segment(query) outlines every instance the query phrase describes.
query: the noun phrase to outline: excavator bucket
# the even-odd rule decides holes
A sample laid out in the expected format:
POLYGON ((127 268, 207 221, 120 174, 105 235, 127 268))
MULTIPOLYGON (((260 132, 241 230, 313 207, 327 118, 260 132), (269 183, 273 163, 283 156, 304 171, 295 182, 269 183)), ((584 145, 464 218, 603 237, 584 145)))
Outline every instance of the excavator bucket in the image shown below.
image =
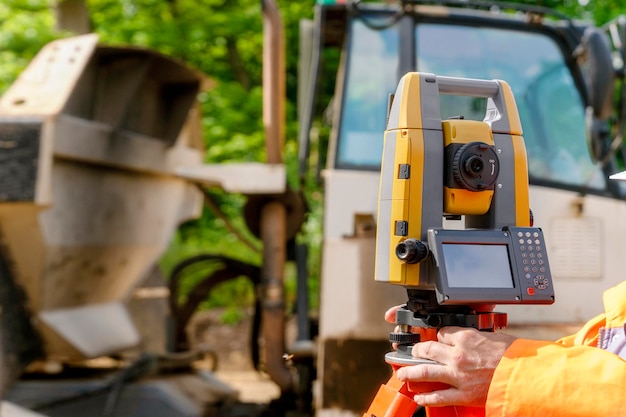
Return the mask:
MULTIPOLYGON (((24 329, 30 325, 41 338, 41 355, 49 362, 91 358, 121 351, 138 345, 141 337, 127 307, 134 291, 167 247, 179 224, 201 213, 202 197, 195 184, 177 174, 180 169, 203 165, 203 148, 196 105, 198 92, 207 85, 207 78, 176 61, 145 49, 101 46, 96 35, 85 35, 56 41, 45 46, 0 100, 0 232, 3 244, 1 254, 6 265, 0 284, 24 295, 22 304, 24 329)), ((1 322, 4 335, 12 330, 5 322, 1 322)))

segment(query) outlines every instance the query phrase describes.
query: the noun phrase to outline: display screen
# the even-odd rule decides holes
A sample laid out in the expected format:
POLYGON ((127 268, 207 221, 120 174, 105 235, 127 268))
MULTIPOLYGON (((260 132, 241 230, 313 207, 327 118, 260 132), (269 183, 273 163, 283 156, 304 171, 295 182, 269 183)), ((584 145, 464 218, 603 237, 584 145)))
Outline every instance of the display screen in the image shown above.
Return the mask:
POLYGON ((448 284, 449 288, 514 288, 507 247, 506 245, 492 244, 473 244, 443 243, 442 245, 448 284))

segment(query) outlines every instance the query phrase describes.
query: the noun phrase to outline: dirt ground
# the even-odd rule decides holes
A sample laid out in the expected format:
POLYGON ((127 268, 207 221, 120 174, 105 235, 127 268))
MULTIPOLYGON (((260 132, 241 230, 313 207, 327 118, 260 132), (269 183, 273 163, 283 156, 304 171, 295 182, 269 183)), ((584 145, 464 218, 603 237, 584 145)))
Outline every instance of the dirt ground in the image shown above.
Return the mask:
POLYGON ((220 323, 220 317, 224 311, 218 309, 197 312, 189 323, 188 332, 192 346, 202 346, 202 348, 211 352, 202 366, 213 371, 218 378, 232 387, 239 391, 239 399, 244 402, 267 403, 280 395, 280 391, 267 374, 254 369, 251 353, 252 310, 244 312, 242 320, 234 325, 220 323))
POLYGON ((252 312, 245 312, 241 321, 236 324, 224 324, 219 321, 223 312, 220 308, 196 313, 190 322, 188 329, 191 346, 200 346, 213 352, 217 357, 217 364, 207 363, 211 368, 220 371, 253 371, 251 356, 250 340, 252 317, 252 312))

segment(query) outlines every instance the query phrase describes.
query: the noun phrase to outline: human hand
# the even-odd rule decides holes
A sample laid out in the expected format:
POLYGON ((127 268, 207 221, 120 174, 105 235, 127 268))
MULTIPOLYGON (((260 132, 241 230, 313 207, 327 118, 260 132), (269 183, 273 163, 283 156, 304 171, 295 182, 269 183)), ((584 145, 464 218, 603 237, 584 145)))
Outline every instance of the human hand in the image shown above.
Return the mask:
MULTIPOLYGON (((484 407, 486 402, 488 390, 495 370, 506 349, 511 345, 516 338, 507 334, 495 332, 481 332, 473 328, 451 327, 443 327, 437 334, 438 341, 428 341, 415 344, 411 353, 415 357, 434 360, 440 364, 422 364, 402 367, 397 370, 397 378, 402 381, 409 382, 438 382, 448 384, 451 388, 416 394, 414 399, 420 405, 429 407, 458 405, 465 406, 484 407)), ((387 311, 385 317, 387 321, 388 315, 393 314, 395 322, 395 307, 387 311)))

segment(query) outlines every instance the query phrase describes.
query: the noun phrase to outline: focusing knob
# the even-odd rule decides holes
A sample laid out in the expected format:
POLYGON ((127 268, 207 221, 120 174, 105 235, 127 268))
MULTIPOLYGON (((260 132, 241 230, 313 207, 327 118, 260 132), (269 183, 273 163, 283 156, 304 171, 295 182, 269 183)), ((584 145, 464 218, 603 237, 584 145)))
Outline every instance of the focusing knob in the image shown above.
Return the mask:
POLYGON ((472 191, 480 191, 489 189, 493 189, 495 183, 499 172, 499 162, 497 154, 492 146, 482 142, 471 142, 465 144, 458 149, 454 155, 452 163, 452 174, 458 185, 465 189, 472 191))
POLYGON ((396 255, 400 260, 410 264, 417 263, 422 261, 427 258, 429 252, 427 246, 421 241, 413 238, 409 238, 399 243, 396 247, 396 255))
POLYGON ((421 338, 419 333, 406 333, 402 332, 398 333, 394 332, 389 334, 389 342, 396 343, 400 345, 405 345, 414 344, 420 342, 421 338))

